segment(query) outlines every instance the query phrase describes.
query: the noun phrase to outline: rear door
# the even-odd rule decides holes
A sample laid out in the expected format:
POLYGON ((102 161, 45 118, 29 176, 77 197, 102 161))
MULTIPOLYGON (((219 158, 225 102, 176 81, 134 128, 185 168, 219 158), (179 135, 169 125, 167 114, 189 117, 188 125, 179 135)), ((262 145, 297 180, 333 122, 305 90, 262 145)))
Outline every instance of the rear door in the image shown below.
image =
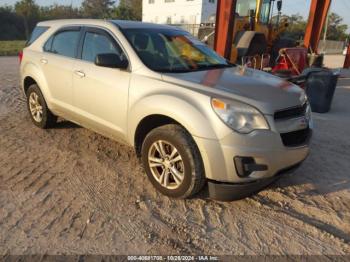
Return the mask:
POLYGON ((40 63, 48 84, 52 97, 52 101, 58 109, 71 111, 73 108, 73 81, 72 77, 73 73, 73 66, 76 61, 78 47, 81 31, 81 27, 66 27, 59 30, 47 40, 44 46, 44 51, 40 59, 40 63))
POLYGON ((83 34, 78 57, 80 58, 74 65, 73 83, 74 87, 74 105, 79 112, 84 118, 86 124, 102 134, 121 140, 125 140, 126 136, 127 116, 128 93, 130 77, 130 71, 116 68, 111 68, 96 66, 94 62, 97 55, 102 54, 111 53, 126 57, 126 55, 118 42, 110 33, 103 29, 97 28, 85 28, 83 34))

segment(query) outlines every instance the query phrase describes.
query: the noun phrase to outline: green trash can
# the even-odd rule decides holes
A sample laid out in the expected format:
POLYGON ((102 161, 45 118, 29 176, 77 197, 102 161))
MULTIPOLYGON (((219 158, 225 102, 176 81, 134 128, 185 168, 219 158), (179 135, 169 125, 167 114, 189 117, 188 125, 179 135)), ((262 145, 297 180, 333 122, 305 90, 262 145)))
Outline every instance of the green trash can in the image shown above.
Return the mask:
POLYGON ((305 85, 305 90, 309 100, 311 108, 313 112, 321 113, 325 113, 330 110, 335 90, 338 81, 339 73, 330 70, 324 69, 322 71, 310 73, 307 78, 305 85))

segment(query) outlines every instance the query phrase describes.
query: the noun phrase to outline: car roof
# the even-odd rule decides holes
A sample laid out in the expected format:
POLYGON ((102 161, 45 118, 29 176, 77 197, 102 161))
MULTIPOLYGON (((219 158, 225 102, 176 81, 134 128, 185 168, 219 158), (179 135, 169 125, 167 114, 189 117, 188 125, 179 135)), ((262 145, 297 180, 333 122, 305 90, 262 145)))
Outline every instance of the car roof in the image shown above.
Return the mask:
POLYGON ((119 28, 124 29, 165 29, 180 30, 180 29, 173 26, 167 25, 157 24, 145 22, 138 21, 124 20, 108 20, 111 22, 119 27, 119 28))
POLYGON ((106 23, 110 24, 111 23, 115 25, 119 28, 123 30, 132 29, 163 29, 178 30, 183 31, 183 30, 174 26, 157 24, 150 23, 138 21, 124 20, 113 20, 93 19, 58 19, 60 20, 56 20, 42 21, 38 23, 38 26, 58 26, 81 25, 106 25, 106 23))
POLYGON ((106 20, 98 19, 57 19, 59 20, 54 20, 42 21, 37 24, 39 26, 56 26, 75 25, 98 25, 105 24, 106 22, 106 20))

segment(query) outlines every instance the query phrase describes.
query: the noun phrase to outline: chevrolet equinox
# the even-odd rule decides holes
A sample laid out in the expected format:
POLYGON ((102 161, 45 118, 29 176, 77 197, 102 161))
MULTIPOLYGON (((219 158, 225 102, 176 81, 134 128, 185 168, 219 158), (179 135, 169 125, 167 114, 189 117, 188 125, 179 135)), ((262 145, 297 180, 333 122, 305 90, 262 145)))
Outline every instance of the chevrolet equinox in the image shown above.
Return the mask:
POLYGON ((20 57, 21 86, 27 99, 28 109, 33 123, 40 128, 52 127, 59 116, 110 138, 134 147, 150 181, 156 189, 165 195, 177 198, 187 198, 198 192, 207 184, 209 194, 213 199, 228 200, 243 198, 267 186, 281 174, 293 170, 307 157, 312 129, 311 111, 304 91, 299 87, 267 73, 231 64, 187 32, 175 27, 130 21, 104 20, 57 20, 38 23, 20 57))

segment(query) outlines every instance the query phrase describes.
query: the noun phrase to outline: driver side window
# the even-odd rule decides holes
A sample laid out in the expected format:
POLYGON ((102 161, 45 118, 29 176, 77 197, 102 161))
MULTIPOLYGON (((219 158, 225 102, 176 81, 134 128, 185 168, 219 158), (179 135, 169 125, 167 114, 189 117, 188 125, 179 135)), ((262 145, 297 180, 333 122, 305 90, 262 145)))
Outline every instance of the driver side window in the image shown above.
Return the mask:
POLYGON ((122 57, 123 53, 123 52, 121 48, 107 35, 102 33, 95 32, 91 32, 87 31, 85 35, 82 51, 82 60, 93 62, 94 62, 97 55, 100 54, 116 54, 122 57))

